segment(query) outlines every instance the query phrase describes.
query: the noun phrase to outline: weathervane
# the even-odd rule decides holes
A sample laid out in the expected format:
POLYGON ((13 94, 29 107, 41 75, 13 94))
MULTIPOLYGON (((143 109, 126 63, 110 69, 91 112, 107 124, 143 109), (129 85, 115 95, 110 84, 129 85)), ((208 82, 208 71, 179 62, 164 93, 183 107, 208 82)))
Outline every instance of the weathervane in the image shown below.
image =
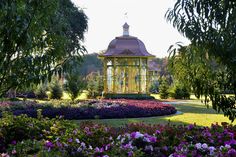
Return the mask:
POLYGON ((128 12, 125 12, 124 17, 124 18, 127 23, 128 17, 128 12))

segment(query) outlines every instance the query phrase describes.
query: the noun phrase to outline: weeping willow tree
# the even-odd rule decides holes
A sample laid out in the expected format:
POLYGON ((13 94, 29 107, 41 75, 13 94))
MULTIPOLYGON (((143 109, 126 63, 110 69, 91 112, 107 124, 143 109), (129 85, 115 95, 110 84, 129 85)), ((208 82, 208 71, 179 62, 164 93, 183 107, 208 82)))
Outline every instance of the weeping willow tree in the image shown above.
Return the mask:
POLYGON ((82 43, 84 38, 84 33, 87 29, 87 17, 81 9, 77 7, 69 0, 9 0, 5 1, 0 1, 0 79, 0 97, 4 95, 10 89, 14 89, 34 83, 38 84, 40 81, 49 80, 54 73, 62 73, 62 69, 67 70, 68 68, 64 64, 72 58, 76 58, 79 62, 82 56, 86 51, 82 43))
POLYGON ((225 115, 229 117, 229 119, 233 121, 235 119, 236 115, 235 97, 236 93, 236 32, 236 1, 232 0, 188 0, 178 0, 175 4, 173 8, 169 9, 166 14, 166 19, 181 33, 191 41, 191 45, 188 47, 183 47, 175 49, 172 49, 172 59, 175 55, 176 61, 179 61, 180 66, 185 66, 189 68, 186 68, 192 71, 183 72, 183 77, 187 78, 189 84, 193 87, 194 91, 197 95, 204 95, 212 101, 213 108, 219 111, 223 111, 225 115), (223 89, 227 89, 233 91, 234 97, 227 97, 222 93, 223 89))

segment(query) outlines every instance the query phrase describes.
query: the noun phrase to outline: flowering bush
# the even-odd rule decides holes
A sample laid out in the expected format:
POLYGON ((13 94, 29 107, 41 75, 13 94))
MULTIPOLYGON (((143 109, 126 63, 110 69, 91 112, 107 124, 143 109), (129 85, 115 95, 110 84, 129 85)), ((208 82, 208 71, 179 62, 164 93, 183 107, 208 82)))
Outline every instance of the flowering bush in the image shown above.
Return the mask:
POLYGON ((111 157, 116 156, 143 157, 147 156, 174 157, 185 157, 189 156, 198 157, 212 156, 217 157, 232 157, 236 156, 236 127, 234 126, 225 124, 221 125, 215 124, 210 127, 199 127, 195 125, 182 126, 160 125, 130 124, 122 128, 118 128, 108 127, 104 125, 87 122, 81 123, 79 127, 68 121, 60 119, 44 119, 38 111, 38 119, 30 118, 24 115, 19 116, 15 116, 5 113, 3 117, 0 121, 0 150, 1 156, 47 156, 51 157, 58 156, 78 156, 111 157))
POLYGON ((62 116, 66 119, 85 119, 102 118, 100 119, 109 118, 127 118, 155 116, 167 115, 176 113, 176 109, 172 106, 167 104, 164 104, 155 100, 134 100, 119 99, 115 100, 96 100, 80 102, 72 105, 68 103, 64 104, 57 105, 49 104, 38 104, 34 102, 18 102, 6 104, 2 103, 0 110, 5 111, 11 111, 15 115, 26 114, 31 117, 37 117, 37 109, 42 109, 42 113, 44 117, 54 118, 57 116, 62 116))

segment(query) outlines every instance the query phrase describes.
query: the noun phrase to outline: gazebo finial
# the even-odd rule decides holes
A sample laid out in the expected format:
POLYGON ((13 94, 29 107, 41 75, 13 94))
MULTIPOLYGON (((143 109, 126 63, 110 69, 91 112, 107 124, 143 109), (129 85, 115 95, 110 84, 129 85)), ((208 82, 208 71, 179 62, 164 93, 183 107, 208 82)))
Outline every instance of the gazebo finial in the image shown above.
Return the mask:
POLYGON ((123 26, 123 36, 129 36, 129 26, 126 22, 123 26))

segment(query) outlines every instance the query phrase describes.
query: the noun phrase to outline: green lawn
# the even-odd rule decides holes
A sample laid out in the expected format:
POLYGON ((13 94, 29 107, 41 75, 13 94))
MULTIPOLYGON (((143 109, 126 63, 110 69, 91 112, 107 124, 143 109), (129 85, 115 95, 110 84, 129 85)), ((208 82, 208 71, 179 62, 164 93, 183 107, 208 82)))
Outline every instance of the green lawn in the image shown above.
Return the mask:
MULTIPOLYGON (((174 124, 191 124, 195 123, 200 126, 209 126, 213 123, 219 122, 218 123, 224 122, 231 123, 222 113, 218 113, 210 107, 211 108, 208 108, 198 100, 178 100, 178 102, 184 101, 187 103, 177 104, 173 104, 180 113, 174 115, 168 116, 151 117, 143 118, 136 118, 116 119, 103 119, 89 120, 98 123, 103 123, 112 126, 119 127, 126 124, 133 122, 141 122, 149 124, 165 124, 169 123, 174 124)), ((80 123, 82 121, 86 121, 84 120, 77 120, 76 123, 80 123)), ((236 125, 236 122, 232 123, 236 125)), ((173 101, 175 100, 170 100, 173 101)))

